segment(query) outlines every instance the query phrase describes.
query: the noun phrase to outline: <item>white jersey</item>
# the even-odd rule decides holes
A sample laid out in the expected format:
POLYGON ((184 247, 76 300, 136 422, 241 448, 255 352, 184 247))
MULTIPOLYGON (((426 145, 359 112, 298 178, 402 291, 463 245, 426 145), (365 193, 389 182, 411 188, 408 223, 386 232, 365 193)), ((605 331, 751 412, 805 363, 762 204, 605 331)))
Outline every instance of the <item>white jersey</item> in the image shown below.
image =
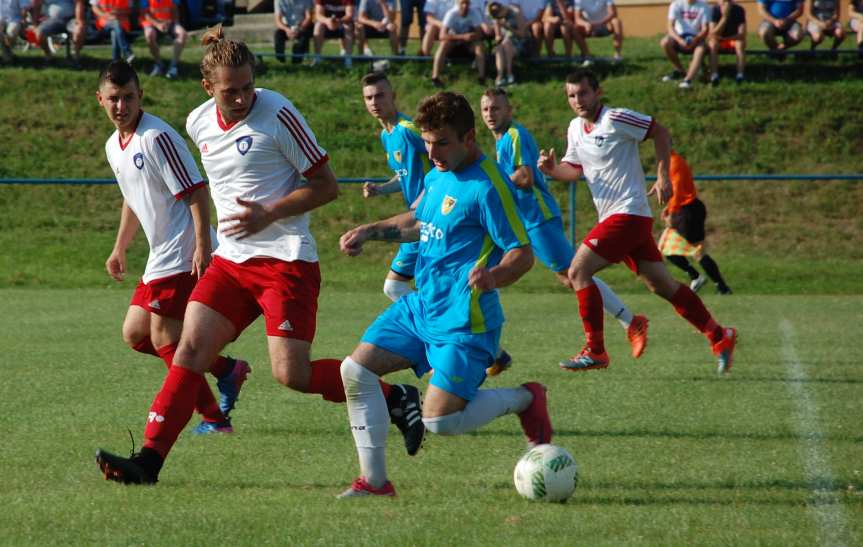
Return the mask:
POLYGON ((607 17, 610 9, 614 5, 613 0, 574 0, 574 6, 575 10, 583 12, 586 20, 592 23, 597 23, 607 17))
POLYGON ((574 118, 569 125, 567 152, 561 161, 580 166, 583 170, 597 210, 600 222, 614 214, 625 214, 652 217, 646 194, 645 179, 638 152, 638 145, 646 138, 653 123, 652 117, 625 109, 610 109, 602 106, 592 129, 587 131, 581 118, 574 118))
POLYGON ((179 273, 190 272, 196 243, 193 220, 187 203, 181 199, 192 191, 205 184, 185 142, 176 131, 158 117, 142 112, 134 133, 127 143, 121 142, 119 132, 115 131, 106 143, 105 148, 108 161, 115 175, 125 201, 138 219, 149 243, 150 251, 143 279, 145 283, 179 273))
POLYGON ((678 35, 682 36, 687 35, 697 35, 707 26, 710 18, 710 6, 702 1, 698 0, 691 3, 687 0, 675 0, 669 5, 668 20, 674 21, 674 28, 678 35))
POLYGON ((196 108, 187 118, 187 132, 200 151, 203 165, 209 179, 211 192, 218 216, 219 246, 215 254, 237 263, 261 256, 288 261, 317 262, 316 244, 309 230, 309 213, 280 219, 260 231, 242 240, 225 236, 222 232, 232 224, 224 219, 245 209, 236 203, 237 198, 268 204, 280 200, 302 185, 304 176, 326 163, 329 159, 325 150, 318 145, 315 136, 302 116, 289 100, 278 93, 257 88, 253 105, 245 118, 232 125, 224 123, 213 99, 196 108))
POLYGON ((547 4, 546 0, 512 0, 511 3, 520 7, 523 15, 528 23, 534 21, 540 13, 544 11, 547 4))

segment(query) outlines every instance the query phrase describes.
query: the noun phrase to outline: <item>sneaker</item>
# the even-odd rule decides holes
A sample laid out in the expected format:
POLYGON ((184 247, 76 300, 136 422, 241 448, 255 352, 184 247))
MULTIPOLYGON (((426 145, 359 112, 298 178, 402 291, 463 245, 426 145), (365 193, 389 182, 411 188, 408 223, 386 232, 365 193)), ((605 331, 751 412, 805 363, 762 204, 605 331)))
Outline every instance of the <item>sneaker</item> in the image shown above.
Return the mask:
POLYGON ((339 56, 345 56, 346 54, 346 50, 343 48, 341 48, 339 52, 339 56))
POLYGON ((505 350, 501 350, 493 364, 486 369, 486 373, 488 377, 496 376, 509 369, 512 363, 512 357, 505 350))
POLYGON ((707 281, 707 277, 700 275, 691 281, 689 285, 690 289, 694 292, 698 292, 707 281))
POLYGON ((431 81, 432 85, 436 88, 441 89, 445 87, 444 83, 438 78, 432 78, 431 81))
POLYGON ((616 65, 622 63, 623 59, 623 55, 619 53, 615 53, 612 60, 612 63, 616 65))
POLYGON ((599 354, 591 352, 586 345, 579 354, 559 363, 560 368, 571 371, 579 371, 604 368, 608 367, 610 361, 606 350, 599 354))
POLYGON ((724 296, 731 295, 733 294, 732 290, 726 285, 720 285, 722 286, 717 286, 717 293, 724 296))
POLYGON ((733 353, 736 345, 737 337, 737 331, 733 328, 723 328, 723 338, 712 346, 712 350, 717 359, 718 364, 717 369, 717 373, 721 375, 730 372, 733 362, 733 353))
POLYGON ((171 66, 165 75, 166 78, 170 80, 174 80, 178 78, 178 68, 175 66, 171 66))
POLYGON ((689 89, 692 87, 692 83, 688 80, 685 79, 678 84, 678 88, 683 89, 689 89))
POLYGON ((310 67, 315 67, 321 64, 321 56, 319 55, 314 55, 311 60, 309 64, 310 67))
POLYGON ((590 56, 584 58, 580 65, 583 68, 588 68, 594 65, 596 63, 595 62, 592 57, 588 57, 590 56))
POLYGON ((525 410, 518 414, 522 428, 528 440, 529 447, 533 447, 540 444, 546 444, 551 442, 553 431, 547 407, 547 399, 546 388, 544 385, 534 382, 522 384, 522 387, 530 392, 533 396, 533 400, 525 410))
POLYGON ((497 88, 504 87, 506 84, 506 79, 504 78, 497 78, 496 80, 495 78, 494 86, 497 88))
POLYGON ((710 78, 710 84, 713 86, 718 86, 720 81, 720 78, 718 74, 713 74, 710 78))
POLYGON ((675 70, 670 73, 662 77, 662 81, 665 82, 669 82, 678 80, 683 77, 683 73, 679 71, 675 70))
POLYGON ((368 484, 363 477, 359 477, 353 482, 349 488, 337 496, 337 499, 343 499, 353 497, 378 496, 395 497, 396 493, 392 484, 389 480, 381 488, 375 488, 368 484))
POLYGON ((509 86, 511 85, 515 85, 515 79, 513 74, 509 74, 505 79, 505 85, 509 86))
POLYGON ((217 379, 217 387, 220 393, 219 407, 226 419, 228 418, 231 411, 235 406, 241 388, 251 370, 249 364, 243 360, 235 359, 235 363, 231 372, 222 378, 217 379))
POLYGON ((745 78, 743 74, 737 74, 735 78, 735 82, 738 84, 741 84, 745 82, 745 78))
POLYGON ((136 55, 130 49, 125 56, 125 59, 127 63, 132 64, 132 62, 136 59, 136 55))
POLYGON ((642 315, 635 315, 627 330, 627 335, 631 348, 632 357, 637 359, 642 355, 646 348, 648 341, 648 319, 642 315))
POLYGON ((157 77, 162 75, 163 73, 163 68, 161 64, 157 63, 158 64, 154 64, 152 69, 149 74, 150 77, 157 77))
POLYGON ((158 479, 157 475, 153 475, 146 470, 143 461, 143 456, 139 453, 134 453, 128 458, 121 457, 98 448, 96 455, 96 461, 106 480, 116 481, 125 484, 155 484, 158 479))
POLYGON ((374 52, 369 46, 365 46, 363 50, 363 55, 368 56, 374 56, 374 52))
POLYGON ((421 448, 425 433, 425 428, 422 418, 422 407, 421 394, 416 387, 406 384, 393 384, 387 402, 391 421, 399 429, 403 436, 407 453, 411 456, 415 455, 421 448))
POLYGON ((192 431, 193 434, 198 435, 206 435, 216 433, 230 434, 234 432, 230 419, 226 418, 224 421, 218 422, 213 422, 202 420, 192 431))

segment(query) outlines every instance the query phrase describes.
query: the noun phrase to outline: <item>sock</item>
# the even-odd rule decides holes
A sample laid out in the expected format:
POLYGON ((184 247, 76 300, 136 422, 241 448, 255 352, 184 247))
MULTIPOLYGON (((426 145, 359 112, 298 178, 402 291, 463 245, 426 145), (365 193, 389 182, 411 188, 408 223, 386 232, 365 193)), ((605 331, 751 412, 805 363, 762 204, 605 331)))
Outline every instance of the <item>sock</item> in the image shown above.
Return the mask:
POLYGON ((422 418, 427 430, 440 435, 458 435, 475 430, 497 418, 506 414, 520 413, 528 407, 533 399, 532 393, 523 388, 515 388, 513 389, 493 389, 479 390, 475 398, 461 411, 446 415, 430 418, 422 418))
POLYGON ((383 290, 384 294, 394 302, 398 300, 403 296, 412 292, 412 290, 409 282, 402 281, 391 279, 386 279, 384 285, 383 290))
POLYGON ((709 255, 704 254, 699 263, 705 271, 710 279, 721 289, 728 289, 716 263, 709 255))
MULTIPOLYGON (((214 422, 220 422, 225 421, 225 417, 222 412, 215 399, 209 384, 204 380, 201 384, 195 404, 195 411, 201 415, 205 421, 214 422)), ((157 349, 158 354, 165 362, 168 368, 170 369, 177 348, 177 344, 169 344, 157 349)))
POLYGON ((713 343, 715 343, 722 338, 722 329, 713 319, 701 300, 690 288, 681 283, 678 289, 670 300, 678 314, 692 324, 695 328, 701 332, 713 343))
POLYGON ((192 416, 196 400, 201 384, 205 382, 203 376, 188 369, 173 365, 169 370, 162 387, 151 405, 144 435, 144 447, 154 450, 164 459, 168 454, 180 433, 192 416))
MULTIPOLYGON (((310 393, 321 394, 323 399, 332 402, 340 403, 346 401, 344 387, 340 371, 341 361, 334 359, 322 359, 311 362, 312 369, 309 386, 307 392, 310 393)), ((391 391, 391 385, 380 380, 380 386, 385 398, 388 397, 391 391)))
POLYGON ((155 356, 159 356, 155 348, 152 344, 150 337, 145 337, 136 344, 132 346, 132 349, 138 352, 155 356))
POLYGON ((589 348, 592 353, 603 353, 605 350, 604 346, 603 325, 603 305, 601 293, 594 283, 575 292, 579 302, 579 310, 588 344, 589 348))
POLYGON ((668 261, 684 271, 688 274, 691 280, 695 280, 700 275, 696 269, 690 264, 686 257, 679 255, 671 255, 666 257, 668 261))
POLYGON ((619 298, 614 291, 598 278, 593 277, 593 281, 599 290, 601 295, 605 312, 617 319, 625 330, 629 328, 633 318, 633 314, 619 298))
POLYGON ((345 386, 348 414, 361 468, 361 474, 370 485, 379 489, 387 482, 386 467, 386 441, 390 421, 386 401, 380 388, 380 377, 348 357, 341 363, 341 377, 345 386))
POLYGON ((219 355, 216 359, 208 371, 215 377, 220 379, 228 375, 232 372, 236 362, 236 360, 231 358, 219 355))

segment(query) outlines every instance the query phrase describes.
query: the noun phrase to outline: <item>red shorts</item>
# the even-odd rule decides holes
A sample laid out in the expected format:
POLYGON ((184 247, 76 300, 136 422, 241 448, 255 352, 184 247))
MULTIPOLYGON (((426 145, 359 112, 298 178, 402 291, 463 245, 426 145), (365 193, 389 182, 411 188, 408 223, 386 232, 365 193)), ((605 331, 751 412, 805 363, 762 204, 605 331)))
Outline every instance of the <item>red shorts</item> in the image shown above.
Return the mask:
POLYGON ((288 261, 266 257, 257 257, 238 264, 216 255, 211 264, 193 291, 190 300, 197 301, 218 312, 232 322, 238 335, 263 313, 266 323, 266 335, 298 339, 310 342, 314 339, 316 328, 317 299, 320 291, 320 272, 318 262, 288 261))
POLYGON ((637 261, 662 262, 662 256, 653 237, 652 231, 653 219, 648 217, 624 214, 614 214, 593 227, 583 240, 584 244, 603 258, 612 263, 624 262, 633 272, 638 273, 637 261))
POLYGON ((138 283, 132 297, 130 304, 141 307, 154 314, 182 321, 184 317, 186 307, 197 281, 197 277, 188 272, 184 272, 163 278, 153 280, 145 284, 142 280, 138 283))
POLYGON ((723 51, 734 51, 737 40, 727 39, 721 39, 719 43, 719 49, 723 51))

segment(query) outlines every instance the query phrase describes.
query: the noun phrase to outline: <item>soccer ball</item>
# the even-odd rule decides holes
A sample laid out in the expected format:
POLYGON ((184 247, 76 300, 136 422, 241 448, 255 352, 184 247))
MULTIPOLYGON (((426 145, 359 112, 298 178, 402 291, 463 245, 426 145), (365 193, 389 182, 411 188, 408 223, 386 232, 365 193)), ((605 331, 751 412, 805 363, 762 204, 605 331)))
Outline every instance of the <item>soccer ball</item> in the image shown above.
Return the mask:
POLYGON ((565 502, 574 492, 578 479, 578 471, 576 462, 570 453, 562 447, 550 444, 542 444, 532 448, 520 458, 514 470, 514 482, 516 489, 521 496, 533 500, 555 502, 565 502))

